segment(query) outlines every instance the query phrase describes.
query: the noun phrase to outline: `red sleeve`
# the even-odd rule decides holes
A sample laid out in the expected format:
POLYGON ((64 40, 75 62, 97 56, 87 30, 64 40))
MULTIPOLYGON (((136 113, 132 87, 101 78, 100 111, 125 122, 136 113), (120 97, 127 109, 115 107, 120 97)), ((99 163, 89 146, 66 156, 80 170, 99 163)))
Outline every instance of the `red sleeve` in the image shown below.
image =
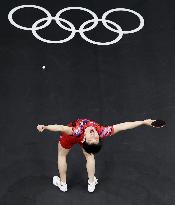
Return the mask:
POLYGON ((82 129, 78 126, 76 127, 72 127, 72 135, 74 136, 78 136, 82 134, 83 133, 83 129, 82 129))
POLYGON ((72 127, 72 134, 73 136, 77 136, 81 135, 84 131, 84 126, 82 126, 81 122, 82 124, 82 120, 80 119, 76 121, 75 126, 76 127, 72 127))
POLYGON ((101 126, 99 135, 101 139, 102 138, 103 138, 111 136, 114 134, 114 130, 113 126, 101 126))

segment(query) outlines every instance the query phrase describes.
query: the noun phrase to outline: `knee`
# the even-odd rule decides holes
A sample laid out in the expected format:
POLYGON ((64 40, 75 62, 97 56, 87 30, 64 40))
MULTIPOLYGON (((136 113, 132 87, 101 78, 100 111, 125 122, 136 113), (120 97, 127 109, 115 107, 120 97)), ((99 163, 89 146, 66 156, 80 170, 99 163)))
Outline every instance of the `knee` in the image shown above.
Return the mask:
POLYGON ((58 158, 61 159, 66 159, 67 155, 61 152, 58 153, 58 158))

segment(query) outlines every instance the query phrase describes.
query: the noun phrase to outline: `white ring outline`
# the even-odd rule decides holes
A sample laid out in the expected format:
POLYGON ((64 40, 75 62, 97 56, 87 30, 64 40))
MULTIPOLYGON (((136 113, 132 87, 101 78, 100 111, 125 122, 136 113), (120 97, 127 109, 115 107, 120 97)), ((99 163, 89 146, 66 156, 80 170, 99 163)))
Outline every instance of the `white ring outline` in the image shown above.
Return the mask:
MULTIPOLYGON (((43 18, 36 21, 32 26, 32 33, 38 40, 48 43, 62 43, 66 42, 70 40, 74 37, 76 32, 74 28, 74 30, 72 29, 72 32, 69 37, 66 38, 62 40, 56 41, 49 40, 45 39, 38 35, 38 33, 37 33, 35 28, 37 28, 37 25, 42 22, 48 19, 46 18, 48 17, 44 18, 43 18)), ((75 28, 73 24, 65 19, 59 18, 60 20, 68 24, 72 28, 72 27, 75 28)), ((55 20, 55 17, 52 18, 55 20)))
MULTIPOLYGON (((72 31, 72 30, 68 28, 59 22, 60 15, 64 12, 68 10, 68 11, 71 10, 75 10, 79 9, 77 10, 82 10, 87 12, 93 16, 94 20, 94 24, 91 26, 83 30, 83 31, 87 31, 91 30, 97 26, 98 22, 98 16, 92 11, 86 8, 80 7, 68 7, 66 8, 65 8, 61 10, 58 12, 57 13, 55 17, 56 23, 62 28, 68 31, 72 31)), ((76 28, 75 30, 76 32, 80 32, 80 28, 77 30, 76 28)))
MULTIPOLYGON (((114 22, 109 20, 105 20, 106 21, 110 23, 118 28, 118 30, 115 30, 115 34, 116 32, 119 33, 119 36, 115 39, 111 41, 105 42, 100 42, 94 41, 86 37, 83 31, 82 32, 80 28, 80 30, 80 32, 79 32, 82 38, 86 41, 93 44, 98 45, 110 45, 116 43, 122 38, 123 34, 123 32, 120 26, 114 22)), ((81 27, 79 28, 83 27, 93 21, 94 20, 89 20, 85 22, 80 26, 81 27)), ((98 21, 103 21, 101 22, 105 21, 102 19, 99 19, 98 21)))
POLYGON ((102 17, 103 21, 102 21, 104 26, 110 30, 114 32, 115 32, 115 29, 114 29, 109 26, 108 25, 105 20, 106 20, 107 15, 108 15, 113 12, 123 11, 127 11, 127 12, 135 14, 139 19, 140 21, 140 25, 135 29, 128 31, 123 31, 124 34, 127 34, 134 33, 142 29, 144 25, 144 18, 138 13, 137 12, 130 9, 122 8, 114 8, 116 9, 112 9, 104 13, 102 17))
POLYGON ((42 29, 46 27, 51 23, 52 17, 49 11, 42 7, 34 5, 20 5, 22 6, 18 6, 14 8, 9 12, 8 17, 9 20, 12 25, 20 29, 25 30, 32 30, 32 26, 31 28, 27 27, 21 26, 20 25, 15 23, 12 17, 13 17, 13 14, 18 10, 24 8, 35 8, 43 11, 47 15, 47 19, 48 19, 46 23, 43 25, 36 28, 36 30, 38 30, 42 29))

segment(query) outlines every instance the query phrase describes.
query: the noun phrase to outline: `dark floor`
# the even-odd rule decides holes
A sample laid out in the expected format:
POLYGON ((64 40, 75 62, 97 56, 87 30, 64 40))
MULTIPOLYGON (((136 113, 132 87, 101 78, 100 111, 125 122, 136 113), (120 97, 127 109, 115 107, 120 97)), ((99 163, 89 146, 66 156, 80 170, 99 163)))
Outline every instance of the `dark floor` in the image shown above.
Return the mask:
MULTIPOLYGON (((175 15, 173 2, 167 1, 149 0, 145 1, 137 0, 117 0, 59 1, 51 0, 43 1, 39 0, 9 1, 2 0, 1 4, 0 61, 0 136, 1 140, 0 147, 0 205, 34 205, 79 204, 142 205, 175 205, 175 128, 174 124, 175 102, 175 59, 174 55, 175 35, 175 27, 174 23, 175 15), (53 16, 62 8, 70 6, 79 6, 91 9, 100 17, 106 11, 113 8, 128 8, 136 11, 143 15, 145 22, 144 29, 132 35, 125 35, 117 44, 109 46, 95 46, 86 42, 78 35, 69 42, 61 45, 49 45, 41 42, 34 38, 31 32, 19 30, 10 24, 7 17, 9 11, 13 8, 22 4, 36 4, 49 10, 53 16), (66 124, 78 118, 87 118, 92 119, 104 125, 110 125, 122 122, 148 119, 148 118, 165 120, 167 124, 166 128, 158 129, 147 127, 141 127, 118 134, 105 140, 103 149, 96 157, 96 175, 99 182, 94 193, 87 193, 87 178, 85 162, 80 149, 76 144, 68 158, 68 193, 62 193, 52 183, 52 176, 58 175, 57 164, 57 149, 58 133, 46 132, 38 133, 36 129, 37 124, 66 124), (45 70, 41 69, 45 65, 45 70)), ((16 20, 23 25, 29 26, 39 18, 44 18, 43 14, 29 10, 15 15, 16 20)), ((108 18, 119 24, 122 28, 127 30, 136 25, 136 18, 123 14, 111 14, 108 18)), ((107 30, 101 25, 94 31, 87 32, 87 36, 96 40, 107 41, 115 38, 117 34, 107 30)), ((63 32, 54 24, 46 29, 38 32, 47 38, 59 39, 69 35, 67 31, 63 32)), ((70 12, 62 16, 73 22, 76 26, 80 25, 90 17, 80 13, 70 12)))

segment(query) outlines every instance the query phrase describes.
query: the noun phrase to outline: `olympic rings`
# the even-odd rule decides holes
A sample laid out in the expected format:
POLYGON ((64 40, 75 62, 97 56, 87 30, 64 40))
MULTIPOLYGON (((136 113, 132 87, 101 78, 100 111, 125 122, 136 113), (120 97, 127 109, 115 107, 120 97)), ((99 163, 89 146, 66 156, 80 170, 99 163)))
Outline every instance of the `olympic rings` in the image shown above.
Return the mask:
POLYGON ((116 43, 122 38, 123 34, 128 34, 137 32, 143 28, 144 24, 144 18, 138 13, 132 10, 124 8, 118 8, 112 9, 108 11, 103 14, 101 19, 98 18, 96 14, 92 11, 88 9, 81 7, 69 7, 62 9, 57 13, 55 17, 52 17, 49 11, 42 7, 34 5, 22 5, 14 8, 9 12, 8 17, 9 20, 12 25, 22 30, 28 30, 32 31, 32 34, 39 40, 46 43, 52 43, 56 44, 63 43, 70 41, 75 35, 77 33, 79 33, 82 38, 86 41, 95 45, 110 45, 116 43), (38 9, 44 12, 47 16, 47 17, 38 20, 31 26, 33 27, 25 27, 18 24, 13 20, 13 14, 17 11, 24 8, 33 8, 38 9), (132 30, 127 31, 123 31, 121 27, 119 25, 112 21, 106 19, 109 14, 113 12, 119 12, 117 11, 122 11, 131 13, 135 15, 139 18, 140 24, 138 27, 132 30), (48 26, 49 26, 53 19, 54 20, 55 20, 57 24, 58 25, 63 29, 72 33, 66 38, 62 40, 57 41, 49 40, 45 39, 38 35, 37 31, 47 27, 48 26), (98 22, 102 22, 103 25, 109 30, 115 33, 118 33, 118 35, 114 40, 105 42, 100 42, 94 41, 88 38, 84 33, 93 29, 98 25, 98 22), (62 13, 71 10, 79 10, 84 11, 92 15, 93 18, 84 22, 79 28, 80 29, 76 29, 74 25, 69 21, 60 17, 62 13), (92 25, 87 28, 85 28, 89 23, 93 23, 92 25), (67 27, 61 23, 62 22, 66 23, 69 26, 67 27), (39 26, 38 25, 42 22, 43 22, 46 21, 43 25, 39 26), (111 24, 115 27, 115 29, 112 27, 108 25, 111 24))

